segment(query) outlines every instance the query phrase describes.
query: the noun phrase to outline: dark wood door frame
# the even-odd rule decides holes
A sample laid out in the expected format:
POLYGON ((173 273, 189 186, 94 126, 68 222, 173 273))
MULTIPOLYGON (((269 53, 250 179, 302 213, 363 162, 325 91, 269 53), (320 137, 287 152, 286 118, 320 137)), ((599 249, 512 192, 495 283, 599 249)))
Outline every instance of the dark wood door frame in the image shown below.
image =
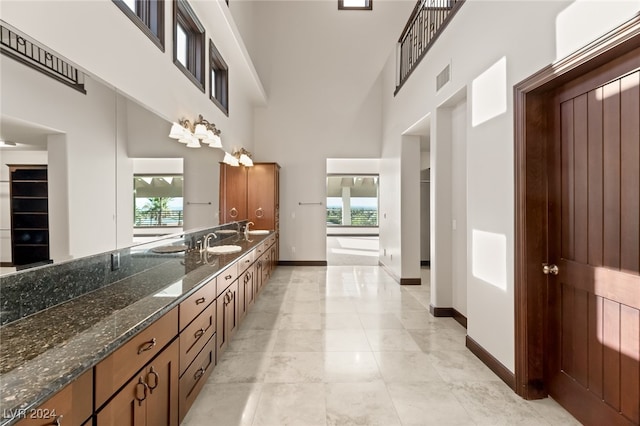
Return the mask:
POLYGON ((548 394, 545 382, 547 278, 542 272, 542 263, 547 260, 548 208, 547 183, 547 166, 549 158, 548 144, 553 136, 553 124, 548 116, 547 98, 554 89, 572 80, 576 79, 640 46, 640 14, 571 55, 537 72, 514 87, 515 145, 515 368, 516 392, 525 399, 545 398, 548 394))

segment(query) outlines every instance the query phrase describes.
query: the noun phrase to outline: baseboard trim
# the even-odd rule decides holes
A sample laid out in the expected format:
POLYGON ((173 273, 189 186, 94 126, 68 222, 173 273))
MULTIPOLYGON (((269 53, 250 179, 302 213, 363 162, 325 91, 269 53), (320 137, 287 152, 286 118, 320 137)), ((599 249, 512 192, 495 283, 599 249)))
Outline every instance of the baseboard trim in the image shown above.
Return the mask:
POLYGON ((329 234, 328 232, 327 237, 379 237, 379 234, 375 233, 364 233, 360 234, 356 233, 339 234, 329 234))
POLYGON ((279 262, 278 260, 278 265, 285 266, 327 266, 327 261, 286 261, 280 260, 279 262))
POLYGON ((435 317, 451 317, 455 320, 462 326, 466 329, 467 327, 467 318, 462 314, 454 308, 450 307, 435 307, 430 303, 429 309, 430 313, 435 317))
POLYGON ((421 262, 421 266, 431 267, 430 266, 430 260, 422 260, 421 262))
POLYGON ((397 276, 391 268, 390 268, 381 261, 377 264, 384 269, 395 281, 401 285, 421 285, 421 278, 402 278, 397 276))
POLYGON ((12 267, 14 266, 12 262, 0 262, 0 267, 12 267))
POLYGON ((516 388, 515 375, 491 354, 468 335, 466 337, 466 347, 477 357, 491 370, 506 384, 515 392, 516 388))

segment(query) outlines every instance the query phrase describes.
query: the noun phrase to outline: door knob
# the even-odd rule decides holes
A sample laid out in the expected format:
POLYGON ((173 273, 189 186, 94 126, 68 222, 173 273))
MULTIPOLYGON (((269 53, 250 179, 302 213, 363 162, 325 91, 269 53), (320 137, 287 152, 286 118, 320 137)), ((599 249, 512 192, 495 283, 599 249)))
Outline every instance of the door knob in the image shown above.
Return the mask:
POLYGON ((550 265, 545 263, 541 266, 543 266, 543 273, 546 275, 550 275, 548 274, 554 275, 558 275, 559 271, 559 269, 557 265, 553 264, 550 265))

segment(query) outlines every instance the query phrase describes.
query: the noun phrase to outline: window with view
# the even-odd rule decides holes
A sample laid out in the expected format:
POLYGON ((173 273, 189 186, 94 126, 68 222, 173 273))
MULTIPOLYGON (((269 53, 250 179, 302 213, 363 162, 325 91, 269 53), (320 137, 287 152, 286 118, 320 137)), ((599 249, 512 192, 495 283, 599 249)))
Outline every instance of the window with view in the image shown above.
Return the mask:
POLYGON ((328 175, 327 180, 327 227, 378 227, 378 175, 328 175))
POLYGON ((205 91, 205 49, 204 45, 205 41, 205 30, 192 9, 186 0, 176 0, 174 3, 174 63, 200 90, 205 91))
POLYGON ((372 0, 338 0, 338 10, 372 10, 372 0))
POLYGON ((212 40, 210 40, 210 50, 209 54, 210 60, 210 98, 224 113, 228 115, 228 66, 215 46, 212 40))
POLYGON ((134 177, 134 228, 183 227, 183 179, 182 175, 144 175, 136 174, 134 177))
POLYGON ((155 44, 164 52, 164 0, 112 0, 151 40, 155 44))

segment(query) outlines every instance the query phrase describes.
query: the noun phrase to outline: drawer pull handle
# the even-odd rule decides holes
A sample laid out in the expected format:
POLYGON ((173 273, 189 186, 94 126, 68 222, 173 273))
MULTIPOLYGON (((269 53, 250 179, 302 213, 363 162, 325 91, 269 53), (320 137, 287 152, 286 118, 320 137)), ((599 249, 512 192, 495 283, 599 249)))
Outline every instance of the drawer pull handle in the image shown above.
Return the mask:
POLYGON ((200 298, 195 301, 196 305, 198 305, 203 303, 207 300, 203 297, 200 298))
POLYGON ((143 401, 146 399, 147 395, 147 391, 148 387, 146 383, 143 381, 142 377, 139 377, 139 381, 136 385, 135 392, 135 399, 139 402, 139 406, 141 406, 143 401))
POLYGON ((61 420, 63 417, 63 415, 60 415, 56 417, 53 423, 50 424, 53 426, 60 426, 62 425, 61 420))
POLYGON ((149 372, 147 376, 147 383, 151 394, 152 394, 154 389, 158 386, 159 380, 159 376, 158 374, 154 369, 152 365, 149 372), (153 386, 152 384, 153 381, 153 386))
POLYGON ((146 342, 139 347, 138 351, 138 355, 139 355, 144 352, 147 351, 151 350, 156 344, 157 343, 156 338, 154 338, 150 341, 146 342))
POLYGON ((232 291, 229 291, 229 297, 230 303, 233 299, 234 301, 235 295, 232 291))
POLYGON ((196 340, 197 340, 203 336, 205 334, 206 330, 202 328, 198 330, 194 333, 194 336, 196 340))
POLYGON ((204 374, 205 373, 205 369, 202 367, 198 369, 194 375, 194 379, 196 382, 200 380, 204 374))
POLYGON ((232 278, 232 275, 226 275, 225 278, 225 280, 228 280, 232 278))

